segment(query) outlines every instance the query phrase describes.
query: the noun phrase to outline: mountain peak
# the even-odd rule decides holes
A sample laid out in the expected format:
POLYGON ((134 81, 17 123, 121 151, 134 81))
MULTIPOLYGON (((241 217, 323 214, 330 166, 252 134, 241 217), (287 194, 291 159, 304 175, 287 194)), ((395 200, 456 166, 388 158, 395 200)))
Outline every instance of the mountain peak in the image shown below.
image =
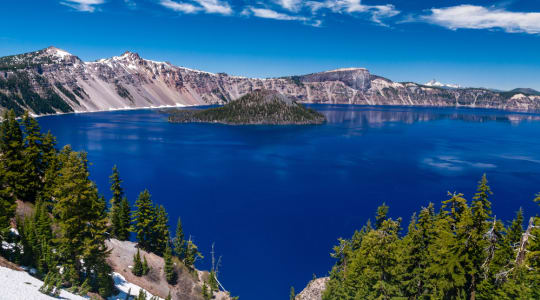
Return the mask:
POLYGON ((54 46, 49 46, 43 51, 48 54, 62 59, 66 57, 73 56, 72 54, 66 51, 61 49, 54 46))
POLYGON ((461 88, 461 86, 456 84, 448 84, 442 83, 438 81, 435 79, 432 80, 424 84, 425 86, 436 87, 447 88, 456 89, 461 88))

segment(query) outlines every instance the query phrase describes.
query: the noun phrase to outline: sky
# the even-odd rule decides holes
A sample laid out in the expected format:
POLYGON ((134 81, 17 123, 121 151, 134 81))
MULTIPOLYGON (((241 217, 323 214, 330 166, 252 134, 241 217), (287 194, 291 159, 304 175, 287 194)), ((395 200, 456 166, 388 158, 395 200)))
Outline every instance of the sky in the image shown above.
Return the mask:
POLYGON ((0 56, 33 51, 53 45, 89 61, 121 54, 127 50, 139 53, 143 58, 171 62, 172 64, 214 72, 253 77, 273 77, 304 74, 345 67, 366 67, 374 74, 396 81, 410 81, 424 83, 433 79, 446 83, 507 90, 519 87, 528 87, 540 90, 540 0, 489 1, 485 0, 313 0, 309 1, 293 0, 254 1, 238 0, 1 0, 0 5, 0 56))

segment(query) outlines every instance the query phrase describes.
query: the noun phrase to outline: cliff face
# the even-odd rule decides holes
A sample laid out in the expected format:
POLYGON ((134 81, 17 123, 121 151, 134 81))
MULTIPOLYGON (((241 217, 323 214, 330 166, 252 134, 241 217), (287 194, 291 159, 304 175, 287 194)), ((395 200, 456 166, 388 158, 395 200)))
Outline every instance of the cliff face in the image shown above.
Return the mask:
POLYGON ((540 110, 540 96, 524 89, 507 92, 497 92, 480 88, 452 89, 426 86, 414 83, 399 83, 371 74, 368 70, 360 68, 349 68, 298 76, 264 79, 260 79, 231 76, 221 73, 216 74, 174 66, 166 62, 159 62, 143 59, 136 53, 127 52, 122 55, 93 62, 84 62, 77 57, 55 47, 50 47, 36 52, 0 58, 0 107, 14 109, 21 114, 26 108, 37 114, 49 114, 63 112, 78 112, 151 107, 222 104, 236 99, 257 89, 269 89, 296 98, 305 103, 384 105, 459 106, 494 108, 513 110, 540 110))
POLYGON ((326 287, 327 282, 329 281, 329 277, 324 277, 322 278, 318 278, 311 281, 308 284, 304 290, 296 296, 295 300, 322 300, 322 296, 326 287))

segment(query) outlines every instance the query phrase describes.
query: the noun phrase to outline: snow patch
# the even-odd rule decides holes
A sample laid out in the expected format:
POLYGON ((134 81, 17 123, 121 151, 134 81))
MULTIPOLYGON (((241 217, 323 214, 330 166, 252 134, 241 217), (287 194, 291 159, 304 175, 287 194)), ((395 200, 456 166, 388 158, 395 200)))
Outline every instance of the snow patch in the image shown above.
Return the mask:
MULTIPOLYGON (((33 277, 27 273, 22 271, 17 271, 2 267, 0 267, 0 292, 1 290, 0 299, 19 300, 25 300, 29 299, 36 300, 46 300, 59 299, 44 294, 39 291, 39 289, 44 283, 38 279, 33 277)), ((87 298, 70 293, 62 289, 60 295, 61 299, 78 300, 87 300, 87 298)))
MULTIPOLYGON (((128 292, 133 296, 137 296, 138 294, 141 289, 147 292, 147 299, 148 299, 154 296, 139 286, 136 285, 125 280, 125 279, 121 274, 114 272, 112 274, 116 288, 121 292, 117 295, 109 298, 109 300, 114 300, 119 299, 117 300, 125 299, 128 292)), ((163 299, 158 297, 157 297, 159 299, 163 299)))
POLYGON ((461 86, 456 84, 448 84, 442 83, 434 79, 425 84, 426 86, 435 87, 453 88, 456 89, 461 88, 461 86))

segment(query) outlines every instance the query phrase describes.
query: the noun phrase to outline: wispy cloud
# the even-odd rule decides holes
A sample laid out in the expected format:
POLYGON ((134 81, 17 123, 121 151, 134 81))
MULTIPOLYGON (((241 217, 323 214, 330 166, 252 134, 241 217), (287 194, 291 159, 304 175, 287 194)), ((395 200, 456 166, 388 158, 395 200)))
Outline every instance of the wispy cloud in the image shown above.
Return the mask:
POLYGON ((228 2, 217 0, 204 0, 182 1, 165 0, 161 0, 160 4, 165 7, 175 11, 189 14, 194 13, 201 12, 228 15, 230 15, 234 12, 228 2))
POLYGON ((305 21, 308 19, 307 18, 300 16, 296 16, 290 15, 283 13, 277 12, 273 10, 264 8, 259 8, 249 7, 244 10, 243 14, 246 15, 253 15, 260 18, 274 19, 277 20, 294 20, 305 21))
POLYGON ((103 0, 67 0, 65 1, 61 1, 60 4, 70 7, 78 11, 85 12, 93 12, 96 10, 96 6, 97 6, 102 4, 106 2, 103 0))
POLYGON ((430 10, 430 14, 421 16, 419 20, 435 24, 454 30, 461 29, 501 29, 510 33, 520 32, 532 34, 540 34, 540 13, 536 12, 512 12, 503 8, 491 7, 486 7, 470 5, 460 5, 456 6, 443 8, 434 8, 430 10))
POLYGON ((233 11, 228 3, 224 1, 216 0, 194 0, 201 6, 202 6, 206 13, 216 13, 221 14, 228 15, 232 14, 233 11))
POLYGON ((312 26, 320 26, 324 17, 329 13, 340 14, 346 14, 359 17, 366 16, 374 22, 384 26, 383 19, 389 18, 398 15, 400 12, 392 4, 378 5, 366 5, 362 4, 361 0, 326 0, 322 1, 284 0, 273 0, 269 2, 258 2, 252 5, 238 5, 234 8, 239 10, 236 13, 228 0, 159 0, 162 6, 178 12, 187 13, 196 13, 200 12, 236 16, 240 15, 247 16, 285 21, 299 21, 312 26))
POLYGON ((161 0, 160 3, 161 5, 174 11, 190 14, 195 13, 201 10, 201 8, 188 3, 180 3, 170 0, 161 0))
POLYGON ((304 1, 300 0, 275 0, 276 3, 283 8, 290 11, 294 12, 298 12, 301 8, 303 4, 304 1))
POLYGON ((391 18, 401 13, 393 4, 375 5, 363 5, 361 0, 327 0, 325 1, 308 1, 304 4, 311 9, 312 13, 316 14, 328 10, 334 13, 356 15, 368 15, 373 22, 384 25, 382 19, 391 18))

